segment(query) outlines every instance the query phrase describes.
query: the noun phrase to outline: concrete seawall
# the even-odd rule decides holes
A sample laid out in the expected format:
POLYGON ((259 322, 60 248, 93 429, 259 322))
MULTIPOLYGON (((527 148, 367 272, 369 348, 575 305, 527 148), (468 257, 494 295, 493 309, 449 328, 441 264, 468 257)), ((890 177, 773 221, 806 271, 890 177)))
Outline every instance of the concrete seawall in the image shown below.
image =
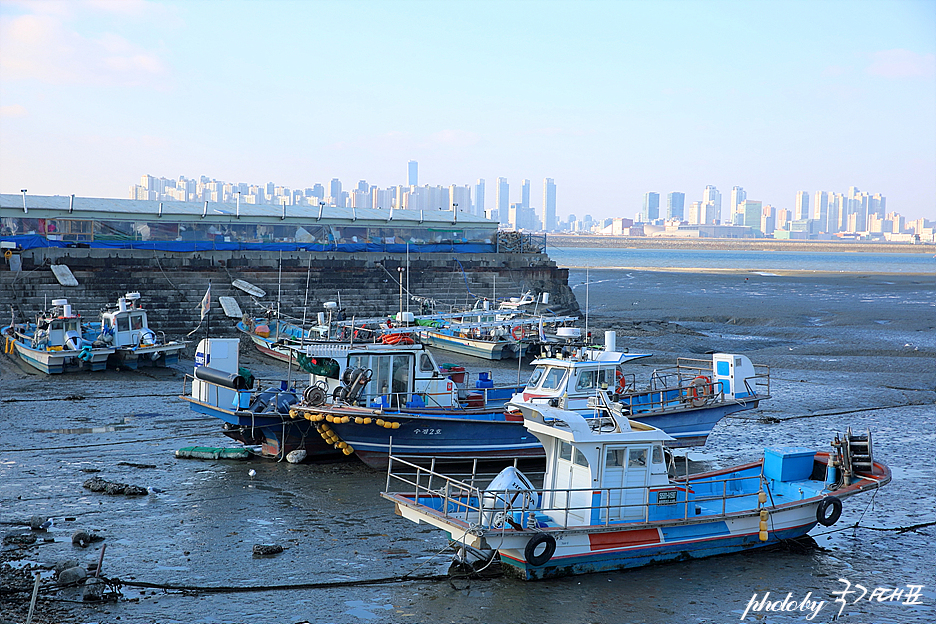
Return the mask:
MULTIPOLYGON (((410 254, 408 261, 405 254, 363 253, 348 257, 334 253, 282 252, 204 252, 183 254, 137 250, 113 250, 80 248, 46 249, 23 252, 22 271, 10 271, 6 262, 0 271, 0 292, 5 305, 1 313, 4 326, 9 322, 11 307, 19 321, 32 319, 37 312, 50 306, 51 299, 66 298, 76 311, 89 320, 96 320, 100 309, 128 291, 139 291, 153 327, 166 333, 169 338, 181 338, 199 324, 199 304, 210 282, 212 289, 212 335, 234 335, 234 319, 225 318, 217 297, 232 296, 246 314, 260 314, 264 307, 279 305, 283 317, 313 320, 325 301, 338 301, 349 317, 380 316, 400 310, 400 275, 405 289, 416 296, 429 297, 438 302, 437 313, 450 311, 451 306, 473 304, 476 296, 501 299, 529 291, 550 293, 549 308, 557 313, 578 314, 580 309, 568 284, 568 269, 560 269, 544 254, 410 254), (66 264, 78 280, 78 287, 61 287, 49 267, 53 264, 66 264), (230 284, 240 278, 263 289, 267 294, 258 301, 230 284)), ((420 307, 403 292, 403 307, 418 313, 420 307)))

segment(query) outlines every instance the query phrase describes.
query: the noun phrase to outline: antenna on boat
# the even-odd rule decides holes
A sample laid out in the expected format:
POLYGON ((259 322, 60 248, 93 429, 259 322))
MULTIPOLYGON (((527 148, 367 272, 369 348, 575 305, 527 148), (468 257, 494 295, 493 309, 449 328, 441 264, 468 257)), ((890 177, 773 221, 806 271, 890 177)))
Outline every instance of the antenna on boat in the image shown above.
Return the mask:
MULTIPOLYGON (((305 327, 307 315, 308 298, 310 285, 311 270, 312 256, 310 251, 309 253, 309 259, 307 275, 307 281, 304 302, 302 324, 300 328, 300 345, 304 347, 304 341, 306 333, 305 327)), ((329 333, 330 331, 330 323, 329 325, 329 333)))
POLYGON ((280 250, 279 255, 278 284, 278 292, 276 306, 276 314, 277 318, 276 323, 277 330, 276 331, 276 340, 278 341, 280 332, 281 310, 281 289, 282 267, 282 250, 280 250))
POLYGON ((589 297, 589 268, 590 267, 586 266, 586 296, 585 319, 585 339, 587 343, 588 337, 588 319, 589 297))

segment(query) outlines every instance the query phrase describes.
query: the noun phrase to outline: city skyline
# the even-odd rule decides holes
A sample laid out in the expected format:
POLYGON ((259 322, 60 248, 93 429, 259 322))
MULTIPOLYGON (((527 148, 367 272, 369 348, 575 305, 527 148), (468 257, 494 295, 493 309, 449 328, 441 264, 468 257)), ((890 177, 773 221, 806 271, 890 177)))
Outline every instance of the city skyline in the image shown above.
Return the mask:
MULTIPOLYGON (((452 2, 187 3, 183 2, 37 2, 8 0, 0 4, 0 35, 5 43, 0 65, 0 192, 125 197, 127 184, 144 172, 207 172, 223 180, 277 180, 278 184, 301 188, 311 180, 365 180, 382 188, 405 182, 400 163, 419 161, 418 181, 424 185, 474 185, 486 179, 489 210, 501 177, 519 190, 523 180, 555 179, 561 187, 558 212, 608 217, 638 213, 646 189, 682 189, 688 210, 706 185, 725 190, 741 184, 762 202, 789 209, 801 189, 868 188, 888 197, 888 209, 912 218, 936 219, 936 23, 933 0, 847 2, 643 2, 541 3, 533 14, 524 3, 452 2), (403 41, 386 38, 391 31, 415 34, 403 41), (399 93, 401 67, 408 68, 402 98, 399 93), (702 26, 708 35, 703 43, 695 36, 702 26)), ((530 207, 542 209, 536 189, 530 207)))

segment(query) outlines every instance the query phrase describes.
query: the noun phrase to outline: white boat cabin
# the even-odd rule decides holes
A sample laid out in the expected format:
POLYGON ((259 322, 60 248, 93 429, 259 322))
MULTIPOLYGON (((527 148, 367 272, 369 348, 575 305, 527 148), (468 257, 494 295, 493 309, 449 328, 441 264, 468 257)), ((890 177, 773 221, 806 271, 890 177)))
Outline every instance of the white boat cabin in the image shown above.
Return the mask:
POLYGON ((723 399, 744 399, 755 395, 754 382, 760 377, 751 361, 744 355, 719 353, 713 354, 711 360, 694 360, 694 365, 685 365, 655 370, 650 376, 650 388, 638 390, 635 375, 626 371, 623 365, 628 362, 647 357, 652 354, 631 354, 615 351, 615 332, 606 332, 605 347, 587 346, 553 346, 551 357, 539 358, 533 362, 535 368, 523 391, 513 397, 513 401, 548 404, 575 411, 587 411, 587 401, 601 391, 619 395, 652 392, 660 393, 658 402, 679 399, 679 394, 670 395, 665 393, 666 389, 685 392, 693 383, 702 384, 701 393, 717 395, 723 399))
POLYGON ((155 332, 148 327, 147 314, 140 302, 140 292, 130 292, 119 298, 116 306, 111 306, 103 311, 101 315, 101 330, 100 339, 112 347, 120 348, 144 346, 156 344, 157 340, 155 332))
POLYGON ((340 385, 340 379, 345 371, 352 368, 370 369, 372 374, 371 380, 364 389, 362 396, 367 405, 379 407, 407 407, 448 408, 458 406, 458 389, 452 380, 442 375, 431 353, 420 344, 406 345, 402 344, 392 345, 373 343, 364 343, 353 345, 339 344, 314 344, 294 349, 310 360, 313 365, 320 366, 332 360, 337 364, 338 376, 310 373, 310 385, 325 384, 330 397, 340 385))
POLYGON ((52 301, 53 309, 51 313, 40 316, 37 320, 37 327, 33 337, 33 347, 43 349, 51 347, 58 347, 64 350, 79 350, 84 346, 85 342, 82 337, 81 319, 80 315, 73 313, 72 307, 66 299, 56 299, 52 301))
POLYGON ((539 404, 514 403, 523 413, 526 427, 543 444, 546 454, 546 466, 539 512, 566 526, 582 526, 632 520, 641 520, 644 516, 650 489, 656 487, 666 488, 670 486, 662 447, 673 438, 656 428, 629 420, 604 396, 597 399, 613 409, 583 414, 539 404))
POLYGON ((630 354, 617 351, 614 332, 606 332, 605 348, 594 346, 557 346, 553 348, 551 356, 538 358, 532 363, 535 367, 522 393, 518 393, 512 400, 537 403, 548 403, 553 399, 563 399, 567 410, 583 410, 587 408, 587 400, 601 390, 620 394, 633 389, 633 374, 628 375, 622 365, 633 360, 648 357, 652 354, 630 354))

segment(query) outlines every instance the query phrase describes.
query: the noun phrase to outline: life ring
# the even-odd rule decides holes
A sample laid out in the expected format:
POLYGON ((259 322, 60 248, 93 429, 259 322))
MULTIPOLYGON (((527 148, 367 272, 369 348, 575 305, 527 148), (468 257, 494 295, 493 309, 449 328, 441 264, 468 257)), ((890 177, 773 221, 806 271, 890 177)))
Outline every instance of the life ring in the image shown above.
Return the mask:
POLYGON ((687 389, 687 396, 694 407, 700 407, 705 404, 705 400, 711 393, 711 381, 708 377, 700 375, 694 378, 687 389))
POLYGON ((11 258, 12 256, 13 255, 11 250, 7 249, 4 253, 4 257, 7 259, 11 258))
POLYGON ((522 325, 518 325, 513 327, 511 331, 511 335, 514 339, 514 340, 518 341, 522 340, 525 336, 525 331, 522 325))
POLYGON ((816 512, 816 516, 818 523, 824 526, 831 526, 839 519, 842 511, 842 503, 840 499, 833 494, 822 499, 817 508, 816 512))
POLYGON ((626 390, 627 384, 624 373, 620 369, 616 369, 616 383, 615 392, 618 394, 624 394, 626 390))
POLYGON ((554 554, 556 549, 556 541, 554 537, 545 533, 539 533, 530 539, 525 548, 524 555, 526 562, 532 566, 541 566, 548 562, 554 554), (537 555, 535 550, 541 545, 545 545, 544 551, 537 555))

